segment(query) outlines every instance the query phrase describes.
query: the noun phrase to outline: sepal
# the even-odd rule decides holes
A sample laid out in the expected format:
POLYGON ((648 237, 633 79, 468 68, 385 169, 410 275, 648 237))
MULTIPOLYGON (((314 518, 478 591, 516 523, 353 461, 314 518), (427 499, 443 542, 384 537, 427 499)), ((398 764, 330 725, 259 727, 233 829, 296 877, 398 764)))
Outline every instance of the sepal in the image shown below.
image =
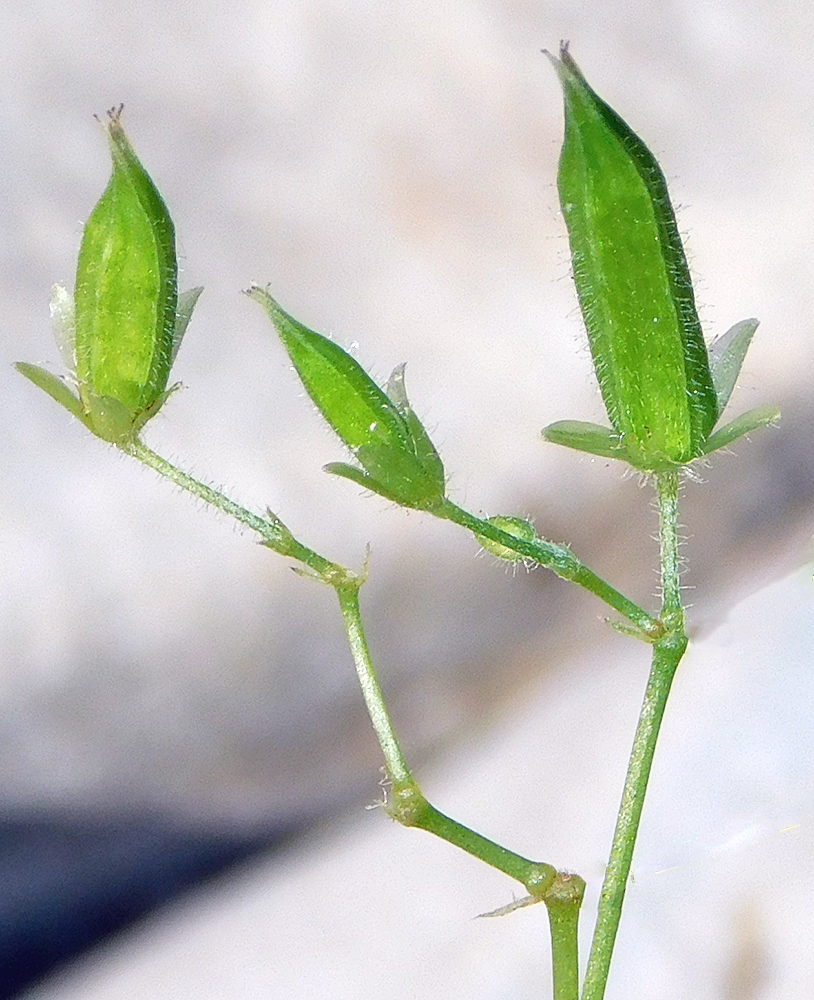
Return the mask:
POLYGON ((731 421, 712 434, 704 444, 703 455, 708 455, 716 451, 727 447, 738 439, 761 427, 772 425, 780 419, 781 413, 776 407, 767 406, 750 410, 731 421))
POLYGON ((84 424, 90 430, 94 430, 87 415, 84 411, 81 402, 65 381, 39 366, 24 362, 17 362, 14 367, 24 376, 50 396, 84 424))
POLYGON ((170 363, 173 364, 190 321, 194 309, 203 290, 203 286, 199 286, 178 294, 178 297, 174 329, 171 348, 170 363))
POLYGON ((626 460, 627 454, 620 435, 611 429, 594 423, 572 420, 562 420, 547 426, 542 432, 543 438, 550 442, 602 457, 626 460))
POLYGON ((717 400, 719 417, 723 414, 737 381, 746 354, 759 323, 757 319, 751 318, 739 322, 724 334, 711 343, 709 350, 710 367, 717 400))

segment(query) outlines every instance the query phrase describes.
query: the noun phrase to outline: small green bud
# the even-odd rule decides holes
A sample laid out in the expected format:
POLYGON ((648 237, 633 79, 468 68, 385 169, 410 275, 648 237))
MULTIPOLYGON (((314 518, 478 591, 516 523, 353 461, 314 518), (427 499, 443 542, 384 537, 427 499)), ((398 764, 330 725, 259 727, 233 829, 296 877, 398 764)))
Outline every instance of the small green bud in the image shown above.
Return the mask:
MULTIPOLYGON (((558 60, 551 57, 563 87, 565 102, 565 137, 557 176, 561 205, 569 235, 575 284, 600 388, 612 429, 575 421, 560 421, 543 431, 548 440, 602 456, 622 458, 638 469, 657 472, 686 464, 718 447, 711 435, 730 395, 757 321, 745 320, 726 335, 722 351, 710 359, 697 314, 688 267, 662 170, 643 142, 605 102, 591 89, 563 43, 558 60)), ((763 409, 748 415, 735 436, 776 419, 777 412, 763 409)))
POLYGON ((325 470, 349 479, 404 506, 428 509, 444 499, 445 481, 443 464, 423 426, 409 405, 404 385, 404 366, 397 367, 384 392, 355 360, 332 341, 304 326, 284 311, 267 291, 255 286, 246 293, 264 308, 277 330, 293 365, 307 392, 326 420, 358 461, 361 468, 341 463, 328 464, 325 470))
MULTIPOLYGON (((525 519, 515 516, 497 515, 487 519, 486 523, 493 525, 506 533, 524 541, 535 541, 538 536, 532 524, 525 519)), ((477 540, 482 547, 491 554, 499 558, 512 561, 519 561, 524 558, 521 554, 514 550, 482 535, 476 535, 477 540)))
POLYGON ((135 439, 144 423, 156 413, 169 394, 167 387, 171 367, 201 288, 177 296, 177 267, 174 227, 164 201, 135 154, 120 123, 121 106, 108 112, 108 121, 104 123, 114 164, 110 181, 85 226, 77 266, 74 303, 65 289, 57 286, 52 297, 52 317, 63 356, 70 356, 80 399, 70 404, 52 375, 29 365, 20 366, 21 371, 70 409, 98 436, 124 447, 135 439))

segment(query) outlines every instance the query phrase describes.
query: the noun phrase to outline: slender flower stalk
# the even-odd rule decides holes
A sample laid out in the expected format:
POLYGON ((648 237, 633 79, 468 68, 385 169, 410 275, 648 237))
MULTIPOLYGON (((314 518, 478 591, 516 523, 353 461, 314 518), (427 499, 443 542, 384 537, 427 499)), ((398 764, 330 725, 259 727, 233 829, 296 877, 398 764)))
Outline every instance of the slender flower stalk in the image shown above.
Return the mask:
POLYGON ((677 513, 678 509, 679 473, 671 470, 656 477, 659 511, 662 594, 662 620, 667 630, 666 635, 654 644, 651 669, 632 749, 609 860, 601 893, 596 926, 581 1000, 603 1000, 632 863, 635 845, 657 742, 674 676, 688 643, 684 628, 683 612, 680 596, 677 513))

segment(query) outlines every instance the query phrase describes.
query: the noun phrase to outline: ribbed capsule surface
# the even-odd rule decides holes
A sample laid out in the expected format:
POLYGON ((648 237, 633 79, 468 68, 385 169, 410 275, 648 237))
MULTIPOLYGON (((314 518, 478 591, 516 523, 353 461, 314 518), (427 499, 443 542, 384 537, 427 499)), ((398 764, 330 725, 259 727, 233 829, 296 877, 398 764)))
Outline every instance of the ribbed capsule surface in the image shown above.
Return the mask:
POLYGON ((565 137, 560 159, 558 182, 561 205, 569 236, 575 282, 601 392, 610 420, 631 465, 654 472, 687 462, 700 455, 719 414, 707 351, 697 314, 686 260, 662 170, 651 153, 620 117, 591 89, 564 44, 554 62, 562 84, 565 102, 565 137))
POLYGON ((275 327, 294 367, 307 392, 323 416, 352 453, 360 467, 331 462, 325 470, 349 479, 402 505, 427 509, 442 501, 445 494, 444 465, 423 426, 409 404, 404 384, 404 365, 393 372, 385 391, 378 386, 355 360, 334 342, 300 323, 282 309, 266 290, 253 286, 247 294, 264 308, 275 327))
MULTIPOLYGON (((163 199, 133 151, 120 123, 120 108, 109 112, 105 125, 114 164, 110 181, 85 226, 78 260, 75 293, 75 346, 76 376, 83 405, 97 423, 135 421, 159 401, 166 388, 173 355, 177 302, 177 269, 174 227, 163 199)), ((110 437, 124 431, 110 428, 110 437)))

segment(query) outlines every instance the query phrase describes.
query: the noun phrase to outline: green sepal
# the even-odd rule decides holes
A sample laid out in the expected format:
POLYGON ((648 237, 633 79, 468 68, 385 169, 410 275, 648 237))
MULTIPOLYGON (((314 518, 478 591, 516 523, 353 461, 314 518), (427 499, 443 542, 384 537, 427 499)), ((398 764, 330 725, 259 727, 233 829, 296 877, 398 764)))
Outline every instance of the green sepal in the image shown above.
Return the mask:
POLYGON ((750 410, 725 425, 710 436, 704 444, 702 455, 708 455, 728 446, 741 437, 758 428, 771 425, 778 421, 781 415, 779 410, 774 407, 767 406, 750 410))
POLYGON ((52 288, 49 305, 51 319, 52 331, 64 364, 71 377, 75 379, 75 313, 73 296, 65 287, 56 283, 52 288))
POLYGON ((346 463, 332 462, 323 466, 323 471, 351 481, 368 491, 384 497, 389 500, 400 504, 403 502, 398 495, 389 489, 373 477, 367 474, 363 469, 346 463))
POLYGON ((174 363, 176 357, 199 297, 203 290, 202 285, 188 290, 178 295, 176 314, 171 350, 170 365, 174 363))
POLYGON ((94 430, 79 398, 71 390, 64 380, 56 376, 42 367, 24 362, 18 362, 14 366, 20 373, 45 392, 83 423, 90 430, 94 430))
POLYGON ((710 345, 709 354, 711 372, 717 400, 719 418, 723 413, 736 384, 746 354, 759 323, 757 319, 751 318, 739 322, 710 345))
POLYGON ((141 426, 144 421, 139 422, 138 415, 113 396, 100 396, 86 389, 82 402, 92 431, 96 436, 108 442, 125 448, 134 441, 141 426))
POLYGON ((563 87, 565 102, 565 135, 558 176, 560 200, 569 235, 575 282, 601 392, 613 428, 623 441, 628 462, 645 471, 658 471, 686 463, 698 456, 720 413, 687 265, 663 173, 649 150, 624 121, 591 89, 563 43, 559 60, 552 58, 563 87))
POLYGON ((445 480, 445 474, 442 461, 423 425, 411 407, 407 396, 404 375, 406 365, 402 363, 394 369, 386 385, 386 394, 397 409, 406 423, 417 458, 428 475, 443 487, 445 480))
POLYGON ((376 384, 354 358, 329 339, 304 326, 283 310, 266 290, 254 286, 246 293, 264 308, 278 332, 291 361, 308 394, 323 416, 361 465, 364 471, 339 463, 328 466, 329 470, 408 507, 430 507, 442 500, 445 494, 444 468, 422 425, 409 406, 403 384, 403 369, 396 369, 389 385, 393 399, 376 384))
MULTIPOLYGON (((180 382, 166 389, 144 410, 134 413, 114 397, 97 395, 85 386, 84 399, 78 398, 65 380, 36 365, 20 362, 14 366, 26 377, 72 413, 94 434, 104 440, 124 448, 133 443, 144 424, 155 415, 174 391, 180 387, 180 382)), ((74 330, 74 315, 73 298, 62 285, 55 285, 52 290, 51 313, 55 338, 64 362, 70 373, 71 380, 75 381, 74 330)), ((174 357, 189 323, 195 305, 203 289, 199 286, 179 295, 175 328, 174 357)))
POLYGON ((623 441, 618 433, 606 427, 590 422, 563 420, 552 424, 543 429, 542 436, 547 441, 601 457, 627 460, 627 455, 623 441))
POLYGON ((83 401, 70 389, 65 380, 39 366, 24 362, 18 362, 14 366, 20 373, 45 392, 83 423, 85 427, 98 437, 125 449, 134 442, 140 429, 157 411, 167 398, 178 386, 174 386, 160 395, 151 408, 134 417, 131 411, 114 398, 98 396, 91 394, 83 401))

